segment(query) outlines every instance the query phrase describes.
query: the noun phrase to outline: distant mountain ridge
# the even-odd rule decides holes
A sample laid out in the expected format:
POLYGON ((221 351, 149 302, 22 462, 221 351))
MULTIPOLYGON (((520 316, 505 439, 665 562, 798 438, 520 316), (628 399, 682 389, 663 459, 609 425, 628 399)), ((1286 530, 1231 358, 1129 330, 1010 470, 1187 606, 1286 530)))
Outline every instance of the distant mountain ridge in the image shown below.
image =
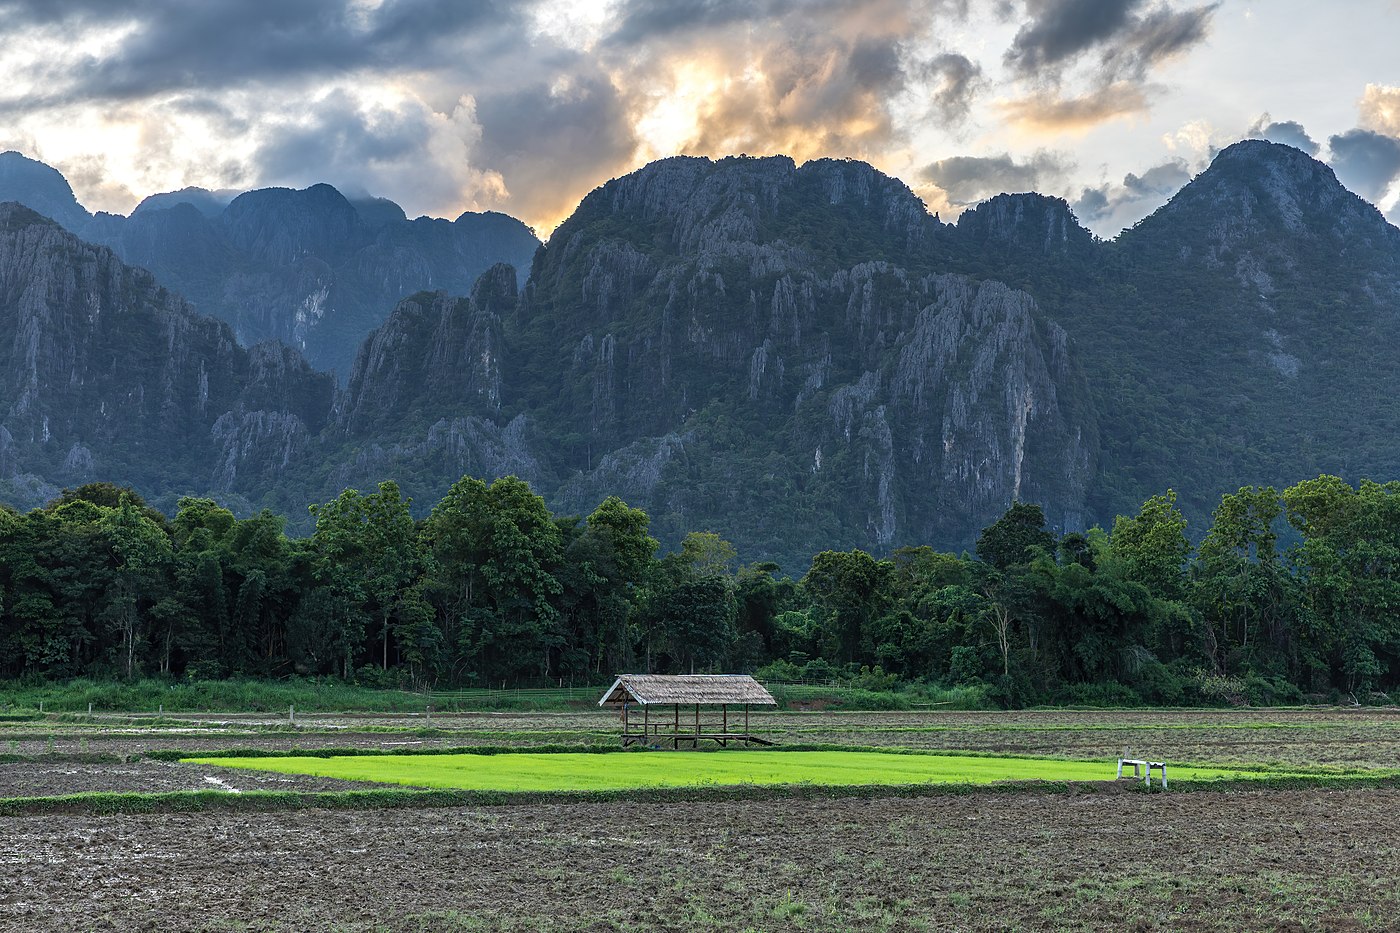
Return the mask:
POLYGON ((83 240, 111 247, 124 262, 149 269, 162 284, 189 298, 200 311, 228 322, 244 346, 275 338, 301 351, 313 365, 347 377, 360 343, 399 299, 425 288, 465 294, 483 271, 501 262, 526 270, 539 242, 525 224, 498 212, 464 213, 454 221, 427 218, 409 219, 395 202, 365 195, 352 201, 328 184, 301 189, 269 188, 238 193, 191 188, 146 197, 128 217, 104 213, 92 215, 79 204, 69 185, 55 169, 12 152, 0 153, 0 201, 15 200, 55 220, 83 240))
MULTIPOLYGON (((176 330, 204 335, 174 356, 228 375, 228 390, 182 418, 179 470, 155 467, 163 449, 155 427, 132 427, 153 446, 131 446, 89 414, 105 399, 57 389, 91 380, 86 318, 35 313, 17 271, 0 299, 0 332, 15 372, 38 373, 9 385, 0 401, 0 480, 21 503, 82 474, 133 483, 156 498, 197 490, 295 514, 347 487, 394 477, 426 508, 461 474, 524 476, 561 512, 584 512, 612 493, 648 510, 659 535, 672 544, 687 530, 715 530, 736 543, 745 559, 774 558, 792 570, 821 548, 964 547, 1014 499, 1040 502, 1061 531, 1104 521, 1173 486, 1192 520, 1202 523, 1221 495, 1247 483, 1288 484, 1323 471, 1388 479, 1400 471, 1400 232, 1303 152, 1259 140, 1232 145, 1160 210, 1112 242, 1093 238, 1063 200, 1035 194, 1000 195, 943 224, 901 183, 855 161, 752 158, 663 160, 597 188, 536 252, 525 283, 510 265, 492 264, 467 287, 420 292, 389 306, 358 350, 343 389, 314 372, 294 349, 242 351, 210 323, 176 330), (45 440, 35 405, 47 397, 78 413, 45 440), (36 371, 27 359, 65 361, 36 371)), ((386 205, 355 206, 326 185, 301 191, 245 194, 221 209, 216 233, 196 203, 138 210, 121 230, 129 251, 141 247, 137 231, 170 232, 197 253, 216 248, 315 278, 307 263, 382 217, 375 244, 412 232, 386 205), (142 228, 147 213, 166 226, 142 228)), ((62 240, 53 225, 13 207, 4 216, 0 259, 44 246, 51 271, 71 262, 129 282, 140 277, 62 240)), ((101 391, 152 399, 185 375, 114 384, 101 391)), ((172 332, 138 315, 132 348, 155 346, 172 332)), ((159 425, 159 409, 137 408, 130 415, 159 425)), ((43 300, 67 308, 76 293, 43 300)), ((174 256, 175 242, 149 254, 174 256)))

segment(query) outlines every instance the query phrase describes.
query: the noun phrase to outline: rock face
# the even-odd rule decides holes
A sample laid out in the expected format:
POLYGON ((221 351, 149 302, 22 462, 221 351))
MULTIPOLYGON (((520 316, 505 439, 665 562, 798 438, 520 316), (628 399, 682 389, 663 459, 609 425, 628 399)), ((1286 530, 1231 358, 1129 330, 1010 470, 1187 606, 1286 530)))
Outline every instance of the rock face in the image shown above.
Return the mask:
POLYGON ((195 314, 185 301, 158 285, 148 272, 124 265, 107 249, 87 244, 21 205, 0 203, 0 400, 0 480, 14 505, 34 505, 58 486, 117 476, 156 492, 239 494, 273 483, 325 424, 335 388, 330 377, 313 372, 299 356, 277 347, 241 348, 226 324, 195 314))
POLYGON ((860 163, 815 161, 798 168, 786 159, 666 160, 593 192, 540 253, 520 312, 521 343, 568 367, 563 392, 536 392, 531 379, 515 383, 547 435, 577 439, 555 448, 564 483, 559 504, 582 511, 606 489, 627 489, 667 537, 703 527, 797 567, 810 542, 881 550, 916 542, 964 543, 1017 496, 1051 502, 1056 521, 1078 525, 1097 452, 1096 428, 1083 380, 1063 331, 1042 316, 1029 296, 1003 286, 932 273, 951 237, 904 185, 860 163))

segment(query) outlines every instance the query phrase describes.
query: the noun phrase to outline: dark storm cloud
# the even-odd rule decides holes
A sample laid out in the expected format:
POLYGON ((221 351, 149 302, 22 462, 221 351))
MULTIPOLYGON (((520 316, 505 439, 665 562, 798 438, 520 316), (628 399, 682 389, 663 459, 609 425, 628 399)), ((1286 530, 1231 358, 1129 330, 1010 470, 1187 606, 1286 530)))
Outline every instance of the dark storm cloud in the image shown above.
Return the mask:
POLYGON ((1132 11, 1142 5, 1142 0, 1029 0, 1026 7, 1031 20, 1021 27, 1005 57, 1007 62, 1022 74, 1032 74, 1070 59, 1123 31, 1132 21, 1132 11))
POLYGON ((1081 223, 1089 223, 1107 215, 1109 211, 1109 200, 1106 189, 1107 185, 1097 188, 1084 188, 1079 198, 1071 203, 1072 210, 1081 223))
POLYGON ((401 160, 426 147, 430 134, 426 113, 400 110, 383 110, 367 112, 344 92, 333 92, 301 120, 272 135, 258 150, 255 161, 270 177, 285 179, 302 178, 308 171, 343 176, 346 168, 401 160))
POLYGON ((483 135, 476 151, 483 163, 502 171, 513 194, 508 209, 532 217, 557 207, 560 164, 570 165, 577 179, 590 179, 589 187, 608 176, 631 156, 636 144, 625 102, 606 76, 580 76, 561 89, 536 84, 479 100, 476 116, 483 135))
MULTIPOLYGON (((797 0, 629 0, 622 5, 618 26, 609 36, 609 42, 631 45, 695 30, 722 28, 736 23, 779 17, 789 12, 797 0)), ((820 1, 815 6, 829 5, 820 1)))
POLYGON ((1183 160, 1175 160, 1148 169, 1140 175, 1132 173, 1125 175, 1123 186, 1129 192, 1139 197, 1161 196, 1173 194, 1191 180, 1191 174, 1183 160))
MULTIPOLYGON (((92 26, 125 26, 131 28, 118 47, 100 59, 88 56, 50 63, 41 77, 49 90, 30 99, 31 105, 49 106, 76 101, 132 99, 158 93, 339 74, 365 67, 390 72, 415 69, 441 60, 468 38, 482 39, 509 29, 518 31, 529 11, 530 3, 435 0, 393 0, 362 14, 349 4, 307 0, 143 0, 123 4, 73 0, 0 0, 0 28, 11 33, 30 27, 54 27, 73 31, 92 26)), ((12 102, 10 109, 23 108, 23 102, 12 102)))
MULTIPOLYGON (((741 24, 763 23, 793 16, 821 18, 860 7, 860 0, 624 0, 620 8, 618 25, 609 35, 607 42, 624 45, 635 45, 675 36, 692 37, 697 31, 718 30, 741 24)), ((921 5, 931 10, 963 18, 967 17, 969 0, 925 0, 921 5)))
POLYGON ((1209 22, 1219 3, 1177 11, 1162 5, 1135 22, 1119 43, 1115 44, 1105 51, 1103 61, 1109 71, 1118 75, 1144 76, 1149 69, 1191 48, 1206 38, 1209 22))
POLYGON ((1023 162, 1018 162, 1008 154, 988 157, 957 156, 935 162, 923 168, 919 174, 922 179, 935 185, 946 193, 950 203, 956 206, 966 206, 1004 192, 1025 192, 1057 183, 1070 167, 1051 153, 1040 152, 1023 162))
POLYGON ((1269 114, 1265 113, 1247 130, 1246 136, 1250 138, 1260 138, 1294 147, 1312 156, 1316 156, 1320 148, 1319 144, 1310 137, 1300 123, 1293 121, 1271 121, 1269 114))
POLYGON ((1363 129, 1352 129, 1343 134, 1331 136, 1328 140, 1332 155, 1330 164, 1341 181, 1354 192, 1373 202, 1381 199, 1393 181, 1400 176, 1400 139, 1363 129))
POLYGON ((932 105, 935 113, 943 119, 952 122, 963 120, 968 116, 972 102, 985 83, 981 67, 964 55, 949 52, 938 55, 924 65, 923 75, 932 85, 932 105))
POLYGON ((1145 0, 1027 0, 1028 21, 1021 27, 1004 56, 1005 65, 1031 89, 1022 96, 1003 102, 1002 109, 1013 122, 1041 131, 1080 131, 1112 119, 1145 111, 1148 106, 1148 80, 1153 69, 1168 59, 1188 51, 1206 38, 1217 3, 1179 9, 1164 1, 1147 9, 1145 0), (1070 80, 1077 90, 1061 91, 1070 80))
POLYGON ((1211 17, 1218 3, 1178 10, 1162 3, 1142 13, 1143 0, 1028 0, 1027 11, 1031 18, 1018 32, 1004 59, 1021 76, 1057 80, 1062 70, 1093 49, 1101 50, 1100 63, 1105 81, 1143 77, 1151 67, 1194 46, 1205 38, 1211 17))

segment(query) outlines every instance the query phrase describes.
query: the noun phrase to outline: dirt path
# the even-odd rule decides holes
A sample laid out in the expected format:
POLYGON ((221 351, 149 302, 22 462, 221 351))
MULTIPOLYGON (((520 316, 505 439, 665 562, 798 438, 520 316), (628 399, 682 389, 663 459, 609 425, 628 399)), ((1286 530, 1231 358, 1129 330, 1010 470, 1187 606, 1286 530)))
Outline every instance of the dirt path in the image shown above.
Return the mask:
POLYGON ((1400 791, 1357 790, 1170 794, 1014 795, 976 794, 963 797, 702 804, 586 804, 450 810, 13 818, 0 821, 0 930, 482 930, 708 930, 1127 929, 1132 930, 1387 929, 1400 914, 1394 867, 1400 854, 1400 791))

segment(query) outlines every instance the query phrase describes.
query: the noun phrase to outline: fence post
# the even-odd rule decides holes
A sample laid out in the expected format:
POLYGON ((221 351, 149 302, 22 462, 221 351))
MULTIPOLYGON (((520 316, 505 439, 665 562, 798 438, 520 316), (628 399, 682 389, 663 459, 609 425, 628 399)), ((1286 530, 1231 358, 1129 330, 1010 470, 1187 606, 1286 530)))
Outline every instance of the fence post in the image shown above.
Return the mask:
POLYGON ((295 724, 295 718, 294 705, 289 705, 289 724, 295 724))

